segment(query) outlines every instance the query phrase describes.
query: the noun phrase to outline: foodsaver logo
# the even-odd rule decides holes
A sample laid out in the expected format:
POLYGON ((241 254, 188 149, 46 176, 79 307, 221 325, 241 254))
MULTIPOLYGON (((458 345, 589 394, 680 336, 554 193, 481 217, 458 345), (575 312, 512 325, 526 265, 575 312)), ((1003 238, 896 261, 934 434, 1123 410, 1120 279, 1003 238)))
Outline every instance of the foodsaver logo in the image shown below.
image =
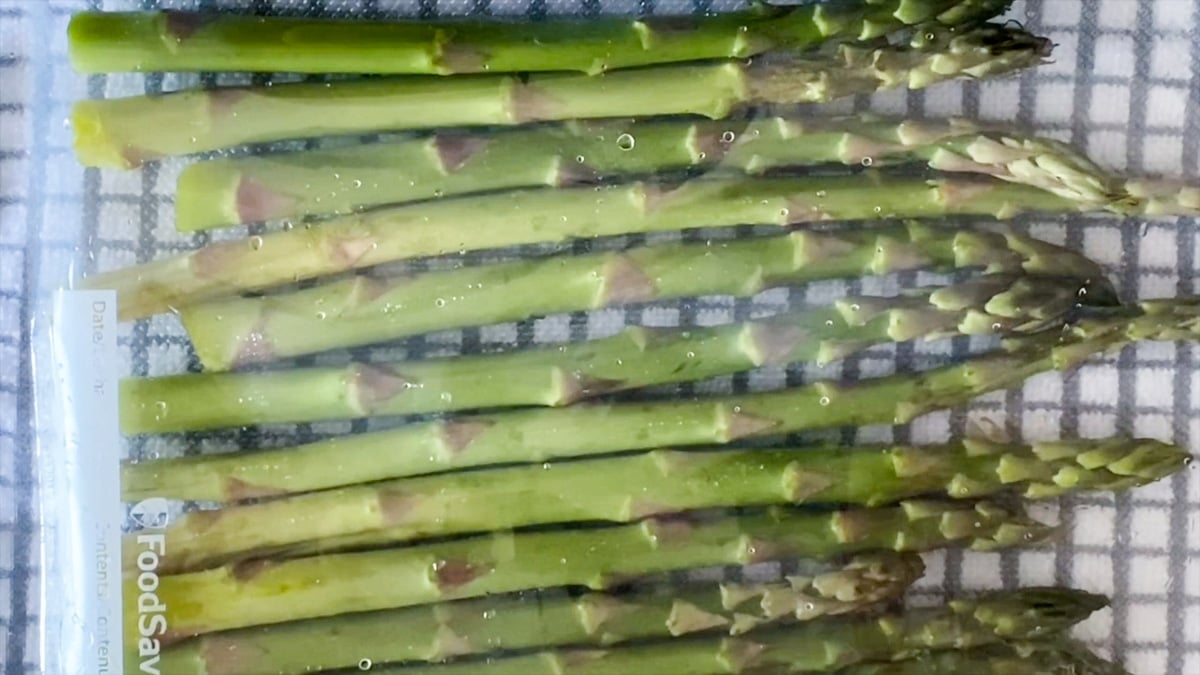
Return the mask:
POLYGON ((158 570, 162 556, 166 554, 164 529, 169 519, 168 501, 160 498, 150 498, 135 504, 130 510, 130 518, 138 532, 136 536, 137 640, 140 671, 153 675, 161 675, 159 668, 162 635, 167 631, 166 607, 158 595, 159 579, 158 570))

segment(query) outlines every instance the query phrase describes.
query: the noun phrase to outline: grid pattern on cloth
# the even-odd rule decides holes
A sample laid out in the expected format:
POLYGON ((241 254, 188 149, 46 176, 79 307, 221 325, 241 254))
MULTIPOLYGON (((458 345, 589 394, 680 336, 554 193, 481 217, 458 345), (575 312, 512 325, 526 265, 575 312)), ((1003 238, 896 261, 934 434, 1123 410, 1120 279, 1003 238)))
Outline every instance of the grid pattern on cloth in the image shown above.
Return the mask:
MULTIPOLYGON (((42 625, 68 625, 54 614, 54 589, 42 585, 35 475, 32 347, 45 339, 42 309, 32 300, 63 284, 73 271, 107 269, 168 255, 220 237, 245 235, 245 230, 183 236, 173 231, 172 194, 182 162, 170 161, 134 172, 84 170, 74 163, 66 119, 73 99, 163 91, 191 85, 265 81, 228 75, 77 76, 65 60, 65 28, 71 12, 83 8, 123 9, 159 7, 301 12, 343 16, 596 13, 604 12, 685 13, 736 8, 733 0, 0 0, 0 599, 0 650, 8 673, 37 672, 42 625)), ((1024 0, 1009 15, 1058 43, 1054 63, 1020 77, 991 82, 943 84, 925 92, 892 92, 809 110, 822 113, 868 110, 915 116, 954 115, 1017 122, 1080 146, 1101 163, 1134 174, 1182 175, 1200 179, 1200 0, 1024 0)), ((1119 497, 1104 494, 1064 498, 1039 510, 1063 524, 1063 536, 1052 547, 988 554, 955 551, 927 556, 928 573, 912 594, 913 603, 933 603, 963 592, 1035 584, 1065 584, 1111 594, 1115 605, 1089 620, 1080 633, 1099 653, 1123 661, 1138 675, 1200 673, 1200 472, 1192 468, 1172 479, 1119 497)), ((974 420, 989 419, 1020 439, 1131 434, 1176 441, 1195 452, 1200 446, 1200 378, 1195 345, 1143 344, 1090 362, 1074 373, 1037 376, 1020 389, 983 397, 965 409, 931 415, 908 428, 871 428, 841 433, 843 440, 925 442, 963 434, 974 420)), ((849 293, 883 291, 927 279, 912 274, 890 279, 827 283, 770 291, 744 301, 716 298, 547 317, 526 323, 439 333, 351 352, 361 358, 433 355, 608 335, 626 324, 697 325, 740 320, 849 293)), ((1198 240, 1196 220, 1124 221, 1101 216, 1019 219, 1014 228, 1080 250, 1103 263, 1126 299, 1196 293, 1198 240)), ((970 353, 972 341, 956 340, 877 348, 830 367, 771 368, 680 388, 681 394, 735 391, 800 383, 823 377, 859 378, 931 366, 970 353)), ((357 420, 131 442, 128 452, 137 457, 220 450, 239 445, 276 445, 375 428, 383 422, 357 420)), ((197 367, 181 328, 171 316, 124 325, 120 334, 122 372, 148 376, 197 367)), ((335 363, 352 355, 341 353, 299 359, 298 363, 335 363)), ((647 241, 627 236, 613 246, 647 241)), ((298 142, 287 147, 312 147, 322 142, 298 142)))

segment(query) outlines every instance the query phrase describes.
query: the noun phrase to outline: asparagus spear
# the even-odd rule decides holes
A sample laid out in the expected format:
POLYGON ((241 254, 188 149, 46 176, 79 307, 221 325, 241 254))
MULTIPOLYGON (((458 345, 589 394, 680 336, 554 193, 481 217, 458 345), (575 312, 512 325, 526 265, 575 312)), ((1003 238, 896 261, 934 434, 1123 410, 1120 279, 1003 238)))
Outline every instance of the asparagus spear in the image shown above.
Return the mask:
POLYGON ((899 661, 858 665, 838 671, 839 675, 1129 675, 1122 668, 1092 655, 1083 647, 1062 639, 1049 642, 1026 642, 1004 643, 971 649, 938 651, 899 661))
POLYGON ((1051 42, 1013 27, 986 24, 956 31, 953 27, 930 25, 917 29, 908 45, 840 44, 833 53, 759 60, 749 65, 741 60, 651 67, 593 76, 567 73, 536 74, 526 77, 501 74, 447 78, 424 77, 285 84, 268 87, 231 88, 78 102, 72 113, 77 157, 86 166, 130 168, 156 158, 292 138, 438 127, 523 124, 532 121, 686 114, 723 119, 736 107, 759 103, 809 103, 899 86, 917 89, 954 77, 986 77, 1041 64, 1052 48, 1051 42))
POLYGON ((431 74, 538 71, 580 71, 591 74, 632 66, 723 58, 743 58, 774 49, 804 49, 832 39, 870 39, 918 22, 937 21, 950 26, 1003 14, 1011 0, 860 0, 827 5, 775 6, 762 3, 744 11, 691 18, 671 17, 564 19, 520 23, 456 19, 433 22, 355 22, 304 18, 222 15, 172 11, 129 13, 82 12, 73 16, 68 32, 71 61, 79 72, 150 71, 236 71, 332 73, 431 74))
MULTIPOLYGON (((813 360, 823 365, 876 343, 957 335, 981 335, 1033 331, 1060 324, 1079 302, 1079 291, 1090 286, 1074 278, 1030 278, 1000 274, 977 277, 955 285, 885 297, 849 297, 827 306, 750 322, 709 328, 659 329, 631 327, 611 337, 532 350, 487 355, 258 372, 190 374, 128 379, 121 383, 121 422, 125 433, 155 433, 258 424, 529 405, 562 406, 602 394, 654 385, 702 379, 767 365, 813 360)), ((203 364, 211 370, 242 364, 246 356, 237 351, 235 360, 214 358, 210 333, 197 332, 192 339, 203 364)), ((264 335, 278 334, 269 318, 259 325, 264 335)), ((1089 301, 1104 300, 1105 288, 1088 294, 1089 301)), ((372 335, 363 320, 358 321, 360 336, 372 335)), ((397 330, 413 329, 420 322, 411 322, 397 330)), ((293 354, 298 340, 285 341, 293 354)))
POLYGON ((126 500, 136 500, 154 496, 219 501, 301 492, 487 464, 540 461, 554 457, 575 457, 627 450, 725 443, 745 438, 832 427, 906 423, 924 413, 962 404, 981 394, 1014 386, 1036 373, 1071 367, 1088 356, 1141 339, 1196 339, 1200 334, 1200 298, 1181 298, 1104 311, 1097 307, 1065 332, 1009 339, 1003 351, 922 373, 896 375, 844 385, 825 381, 791 389, 685 401, 663 401, 518 411, 434 421, 381 432, 336 438, 291 448, 157 460, 125 465, 122 484, 126 500))
POLYGON ((953 498, 977 498, 1012 488, 1031 498, 1043 498, 1077 490, 1118 490, 1154 481, 1180 469, 1190 456, 1178 447, 1147 440, 1119 440, 1036 443, 1032 447, 973 440, 935 447, 841 447, 703 452, 665 450, 586 461, 521 466, 474 472, 445 474, 357 486, 246 505, 188 513, 167 528, 160 571, 191 570, 263 555, 292 555, 400 543, 428 537, 576 521, 630 521, 694 509, 780 504, 856 504, 875 506, 938 492, 953 498))
MULTIPOLYGON (((1041 540, 1049 531, 1044 525, 990 503, 957 505, 908 501, 897 507, 818 513, 781 508, 707 520, 651 519, 630 524, 568 530, 504 533, 400 548, 275 561, 257 561, 161 578, 157 591, 169 627, 165 639, 236 628, 360 611, 368 611, 546 587, 579 585, 594 589, 606 589, 631 577, 685 569, 802 557, 825 559, 871 550, 920 551, 959 543, 984 550, 1041 540)), ((128 585, 127 602, 136 601, 137 587, 128 585)))
MULTIPOLYGON (((84 281, 89 288, 116 288, 121 318, 138 318, 214 298, 397 260, 517 245, 634 233, 681 230, 696 227, 727 227, 747 224, 780 225, 835 219, 870 219, 968 214, 1007 217, 1026 211, 1075 212, 1089 208, 1088 204, 1064 198, 1033 187, 984 178, 944 178, 933 180, 879 173, 842 176, 742 178, 692 180, 674 188, 641 183, 595 188, 588 187, 518 191, 418 204, 339 218, 314 227, 294 229, 244 240, 215 243, 185 255, 92 276, 84 281)), ((819 251, 821 260, 854 251, 848 244, 838 249, 819 251)))
POLYGON ((963 119, 935 121, 896 120, 863 115, 822 120, 805 120, 774 117, 751 120, 699 121, 689 119, 573 122, 483 133, 446 132, 424 137, 338 149, 216 159, 192 164, 179 175, 176 199, 176 228, 187 231, 247 222, 317 214, 349 213, 367 207, 477 192, 537 186, 560 187, 590 182, 604 176, 637 175, 692 168, 757 174, 773 168, 837 163, 881 165, 915 161, 950 172, 981 173, 1038 187, 1118 212, 1135 209, 1143 202, 1129 194, 1129 188, 1065 144, 995 128, 985 129, 963 119))
MULTIPOLYGON (((626 251, 483 266, 415 276, 383 277, 362 276, 277 295, 214 301, 184 309, 180 316, 205 369, 220 370, 339 348, 376 343, 432 331, 521 320, 556 312, 585 310, 626 303, 718 293, 749 296, 768 287, 890 267, 920 267, 927 259, 909 259, 875 265, 896 250, 859 247, 848 255, 816 258, 811 245, 824 236, 796 233, 785 237, 746 239, 715 246, 700 244, 646 247, 626 251)), ((808 358, 788 345, 799 340, 899 340, 941 330, 975 334, 994 333, 1005 327, 1017 330, 1030 321, 1039 328, 1071 306, 1084 288, 1090 297, 1093 277, 1044 277, 1034 280, 998 276, 944 289, 924 299, 856 299, 842 310, 780 319, 770 337, 779 363, 808 358), (898 309, 889 317, 880 316, 891 303, 898 309), (875 329, 861 325, 879 315, 875 329), (893 332, 889 327, 893 318, 901 319, 893 332)), ((551 358, 586 379, 631 379, 622 373, 651 364, 674 369, 683 355, 703 349, 716 372, 730 372, 757 365, 743 357, 717 356, 735 336, 703 345, 714 333, 702 330, 680 340, 674 330, 661 340, 636 348, 641 335, 613 346, 612 355, 619 359, 645 350, 645 357, 628 364, 593 363, 607 355, 605 348, 584 344, 551 358)), ((532 381, 536 399, 558 398, 545 391, 559 378, 530 370, 517 380, 505 380, 496 387, 521 389, 532 381)), ((652 384, 657 377, 645 372, 640 379, 652 384)), ((548 362, 544 354, 523 365, 548 362)), ((1096 297, 1110 297, 1102 287, 1096 297)), ((512 396, 495 390, 500 400, 512 396)), ((696 379, 680 371, 681 379, 696 379)))
POLYGON ((555 590, 500 598, 494 597, 285 623, 206 635, 165 650, 160 671, 174 675, 239 675, 268 672, 284 675, 353 666, 364 662, 374 664, 409 661, 436 661, 472 653, 573 644, 609 645, 631 640, 715 631, 737 636, 757 627, 792 621, 803 621, 858 612, 899 597, 924 569, 916 554, 865 554, 838 565, 810 563, 783 582, 698 584, 674 588, 660 586, 621 595, 590 593, 576 598, 555 590))
POLYGON ((900 658, 930 649, 950 649, 998 643, 1008 638, 1027 639, 1062 631, 1108 603, 1103 597, 1068 589, 1030 588, 985 595, 973 600, 956 600, 944 608, 914 610, 872 618, 814 622, 789 628, 759 632, 747 637, 696 637, 610 649, 565 649, 478 661, 418 666, 409 669, 386 667, 379 672, 409 675, 562 675, 627 675, 631 673, 669 673, 673 675, 706 675, 759 672, 811 673, 832 671, 861 661, 900 658))

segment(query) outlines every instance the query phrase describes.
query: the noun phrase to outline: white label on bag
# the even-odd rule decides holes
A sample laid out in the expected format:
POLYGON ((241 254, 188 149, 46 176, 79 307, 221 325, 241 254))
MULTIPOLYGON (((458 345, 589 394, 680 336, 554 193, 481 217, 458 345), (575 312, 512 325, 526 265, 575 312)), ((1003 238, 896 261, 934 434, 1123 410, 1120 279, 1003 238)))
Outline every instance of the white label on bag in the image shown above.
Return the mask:
POLYGON ((116 293, 111 291, 60 291, 57 296, 52 330, 56 370, 63 399, 62 424, 65 456, 59 464, 57 522, 58 554, 81 558, 75 567, 82 594, 73 597, 68 589, 61 589, 67 600, 78 604, 73 608, 81 625, 80 672, 117 675, 123 673, 122 572, 121 540, 124 515, 120 495, 120 438, 119 433, 116 293))

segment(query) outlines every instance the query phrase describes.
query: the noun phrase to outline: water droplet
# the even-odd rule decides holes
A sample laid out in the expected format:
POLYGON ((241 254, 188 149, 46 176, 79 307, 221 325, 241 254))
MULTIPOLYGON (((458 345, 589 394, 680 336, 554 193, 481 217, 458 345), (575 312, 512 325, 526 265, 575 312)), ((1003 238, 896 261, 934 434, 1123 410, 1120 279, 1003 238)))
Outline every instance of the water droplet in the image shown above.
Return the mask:
POLYGON ((636 139, 631 134, 623 133, 617 137, 616 142, 619 149, 626 151, 631 150, 635 147, 636 139))
POLYGON ((167 415, 168 411, 168 405, 166 401, 155 401, 155 420, 160 420, 167 415))
POLYGON ((732 143, 736 138, 736 133, 730 130, 724 131, 721 136, 721 142, 728 144, 732 143))
POLYGON ((782 208, 781 207, 780 213, 781 217, 787 218, 790 214, 790 210, 786 207, 782 208))
POLYGON ((352 182, 353 187, 356 188, 361 188, 363 184, 362 180, 356 179, 352 182))
POLYGON ((577 163, 581 164, 585 162, 585 157, 582 155, 577 155, 575 159, 577 163))
POLYGON ((445 298, 439 298, 436 298, 434 302, 435 306, 440 308, 445 306, 446 302, 445 298))
POLYGON ((883 210, 881 206, 878 205, 873 208, 874 213, 879 214, 881 214, 883 210))
POLYGON ((697 159, 702 161, 707 157, 706 153, 702 151, 697 153, 697 159))
POLYGON ((689 351, 687 352, 686 353, 686 358, 690 359, 695 358, 696 354, 694 351, 689 351))
POLYGON ((831 402, 829 396, 823 396, 819 398, 818 403, 822 406, 828 406, 831 402))
POLYGON ((315 312, 315 316, 317 320, 324 320, 327 318, 327 314, 324 310, 315 312))
POLYGON ((360 670, 365 671, 369 670, 373 667, 373 663, 371 659, 367 658, 362 658, 364 659, 360 659, 357 665, 360 670))
POLYGON ((873 165, 873 158, 868 156, 862 158, 861 163, 863 167, 869 167, 873 165))
POLYGON ((250 248, 253 250, 261 250, 263 243, 263 238, 260 236, 251 236, 248 241, 250 248))

